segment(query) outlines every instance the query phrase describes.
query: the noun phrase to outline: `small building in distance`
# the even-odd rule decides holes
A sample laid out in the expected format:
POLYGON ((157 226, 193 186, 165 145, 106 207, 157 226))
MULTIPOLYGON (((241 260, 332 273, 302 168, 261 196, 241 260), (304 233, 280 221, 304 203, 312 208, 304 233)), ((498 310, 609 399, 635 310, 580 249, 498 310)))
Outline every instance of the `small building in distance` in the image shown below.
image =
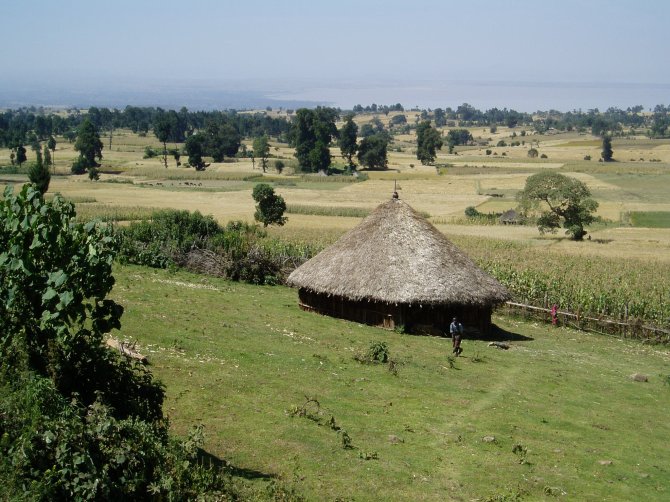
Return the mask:
POLYGON ((499 218, 499 223, 506 225, 518 225, 522 224, 522 217, 517 211, 513 209, 509 209, 501 214, 499 218))
POLYGON ((340 239, 291 273, 288 279, 289 284, 298 288, 301 308, 327 315, 391 329, 402 327, 409 332, 439 334, 447 331, 452 318, 457 316, 468 329, 475 329, 484 335, 491 331, 491 315, 495 306, 510 299, 510 294, 498 281, 481 269, 427 220, 394 194, 394 198, 378 207, 356 227, 344 235, 340 239))

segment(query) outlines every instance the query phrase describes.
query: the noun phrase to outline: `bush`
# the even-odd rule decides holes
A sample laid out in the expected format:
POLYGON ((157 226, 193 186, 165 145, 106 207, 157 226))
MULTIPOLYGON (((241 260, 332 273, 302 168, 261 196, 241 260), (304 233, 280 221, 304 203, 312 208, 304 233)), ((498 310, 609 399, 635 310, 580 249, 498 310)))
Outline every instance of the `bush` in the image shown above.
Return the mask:
POLYGON ((285 163, 281 160, 276 160, 274 164, 276 171, 281 175, 285 167, 285 163))
POLYGON ((83 174, 87 172, 86 162, 84 158, 80 156, 74 161, 71 167, 71 171, 73 175, 74 174, 78 175, 83 174))
POLYGON ((585 155, 583 159, 586 161, 590 161, 591 160, 591 156, 589 155, 585 155))
POLYGON ((538 150, 534 148, 530 148, 527 153, 528 157, 531 158, 537 158, 539 154, 538 150))
POLYGON ((496 146, 499 147, 506 147, 507 145, 507 143, 503 140, 499 140, 496 146))
POLYGON ((481 216, 481 213, 473 206, 467 206, 465 210, 465 216, 470 217, 476 217, 481 216))
POLYGON ((74 206, 58 196, 48 203, 32 185, 25 185, 16 196, 8 186, 0 205, 0 246, 4 251, 0 256, 0 413, 0 483, 3 500, 144 500, 151 495, 158 499, 185 500, 208 494, 222 494, 225 487, 224 478, 217 471, 202 468, 196 462, 203 435, 199 429, 185 442, 170 439, 162 412, 164 389, 145 368, 103 345, 103 335, 120 326, 122 307, 107 297, 113 286, 112 265, 118 244, 110 228, 96 223, 77 224, 74 206))
POLYGON ((221 227, 212 217, 186 211, 167 210, 155 213, 147 220, 133 223, 120 231, 122 237, 120 255, 122 261, 158 268, 183 267, 198 273, 206 273, 255 284, 276 284, 282 281, 283 275, 282 264, 288 257, 274 255, 264 248, 260 241, 268 234, 260 227, 242 222, 231 222, 225 227, 221 227))
POLYGON ((543 154, 540 155, 540 158, 545 159, 549 157, 547 155, 543 153, 543 154))
POLYGON ((156 157, 159 153, 151 147, 150 146, 146 146, 144 152, 143 159, 150 159, 156 157))
POLYGON ((487 149, 486 150, 486 155, 491 155, 492 151, 493 150, 487 149))

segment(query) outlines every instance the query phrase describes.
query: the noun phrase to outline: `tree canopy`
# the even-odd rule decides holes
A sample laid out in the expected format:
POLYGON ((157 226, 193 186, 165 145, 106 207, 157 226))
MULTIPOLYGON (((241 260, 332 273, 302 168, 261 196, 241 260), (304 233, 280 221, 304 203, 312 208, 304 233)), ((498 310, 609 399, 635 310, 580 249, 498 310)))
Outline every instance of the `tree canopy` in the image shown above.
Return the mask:
POLYGON ((256 211, 254 216, 255 220, 261 222, 266 227, 273 224, 280 226, 284 225, 287 220, 283 215, 286 209, 286 204, 283 198, 275 193, 273 188, 269 185, 264 183, 259 183, 253 188, 252 196, 256 203, 256 211))
MULTIPOLYGON (((43 160, 42 152, 39 149, 36 153, 36 160, 31 167, 28 174, 30 180, 42 194, 46 193, 50 184, 51 176, 48 166, 43 160)), ((48 148, 44 148, 45 153, 49 152, 48 148)))
POLYGON ((613 161, 613 156, 612 141, 610 136, 604 136, 602 143, 602 150, 601 154, 603 161, 608 162, 613 161))
POLYGON ((89 169, 89 175, 96 172, 96 168, 100 166, 99 162, 102 158, 103 144, 101 140, 96 127, 89 119, 85 119, 81 124, 78 130, 77 137, 74 147, 75 150, 79 152, 79 156, 72 165, 72 172, 76 174, 82 174, 89 169))
POLYGON ((196 133, 186 139, 185 148, 188 158, 188 162, 190 166, 194 167, 196 171, 200 171, 205 170, 208 165, 204 161, 203 157, 205 153, 205 147, 206 139, 204 135, 200 133, 196 133))
POLYGON ((353 158, 358 150, 357 138, 358 132, 358 126, 353 120, 353 115, 347 115, 345 122, 339 132, 339 144, 342 157, 346 159, 350 168, 354 168, 353 158))
POLYGON ((358 149, 358 159, 361 165, 365 166, 370 169, 386 169, 388 164, 387 155, 387 141, 385 137, 381 135, 373 135, 363 139, 358 149))
POLYGON ((524 189, 517 194, 520 211, 525 215, 535 212, 539 213, 537 220, 538 228, 541 233, 548 232, 555 233, 560 226, 566 229, 566 234, 574 240, 582 240, 586 233, 584 226, 592 223, 595 219, 594 213, 598 206, 597 202, 591 198, 591 192, 584 183, 576 179, 555 172, 545 171, 528 177, 524 189))
POLYGON ((111 227, 97 223, 77 224, 74 206, 58 196, 48 203, 32 185, 26 184, 17 195, 8 186, 0 203, 0 414, 0 486, 6 500, 143 500, 149 499, 192 500, 208 492, 226 491, 225 478, 197 463, 197 453, 203 439, 195 432, 184 442, 169 437, 162 411, 164 388, 145 367, 104 346, 103 335, 119 327, 123 308, 108 296, 114 284, 112 266, 118 245, 111 227))
POLYGON ((328 169, 331 163, 331 158, 329 148, 330 142, 339 135, 335 123, 339 113, 334 108, 318 107, 313 110, 304 108, 297 110, 292 133, 295 150, 295 156, 298 160, 300 168, 305 171, 314 172, 328 169))
POLYGON ((439 131, 432 127, 429 121, 422 121, 417 127, 417 159, 421 161, 422 164, 427 165, 432 164, 436 157, 436 150, 441 149, 443 142, 439 131))
POLYGON ((263 135, 258 137, 254 139, 253 144, 253 151, 254 157, 260 159, 263 172, 266 172, 267 165, 267 161, 270 151, 270 145, 267 136, 263 135))

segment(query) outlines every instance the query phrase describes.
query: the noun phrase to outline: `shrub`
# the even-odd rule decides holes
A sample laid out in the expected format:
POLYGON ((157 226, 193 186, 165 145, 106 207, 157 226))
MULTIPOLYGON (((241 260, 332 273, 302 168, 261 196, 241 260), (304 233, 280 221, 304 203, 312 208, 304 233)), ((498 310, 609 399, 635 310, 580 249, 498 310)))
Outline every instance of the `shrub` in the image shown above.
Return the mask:
POLYGON ((507 143, 503 140, 499 140, 496 146, 499 147, 506 147, 507 145, 507 143))
POLYGON ((589 155, 585 155, 583 159, 586 161, 590 161, 591 160, 591 156, 589 155))
POLYGON ((278 173, 281 175, 285 167, 285 163, 281 160, 276 160, 274 163, 275 168, 278 173))
POLYGON ((543 154, 540 155, 540 158, 545 159, 549 157, 547 155, 543 153, 543 154))
POLYGON ((0 246, 4 251, 0 256, 0 329, 3 337, 0 346, 0 479, 3 500, 144 500, 150 493, 158 499, 185 500, 208 494, 222 494, 225 487, 224 478, 218 472, 200 467, 196 461, 203 437, 199 428, 184 443, 170 438, 162 412, 164 389, 138 362, 132 363, 103 345, 103 335, 119 326, 123 308, 107 297, 113 286, 112 263, 118 245, 111 229, 93 222, 85 225, 77 223, 73 205, 56 196, 48 203, 32 185, 26 185, 15 196, 8 187, 0 204, 0 246))
POLYGON ((485 153, 487 154, 485 155, 491 155, 492 151, 493 150, 487 149, 485 153))
POLYGON ((146 146, 144 152, 143 158, 146 159, 150 159, 155 157, 159 154, 152 147, 148 146, 146 146))
POLYGON ((529 158, 537 158, 539 154, 538 150, 535 148, 530 148, 527 154, 529 158))
POLYGON ((370 346, 366 355, 368 360, 374 362, 386 363, 389 357, 389 353, 388 346, 386 342, 373 342, 370 346))
POLYGON ((465 210, 465 216, 470 217, 477 217, 481 215, 481 213, 473 206, 467 206, 465 210))

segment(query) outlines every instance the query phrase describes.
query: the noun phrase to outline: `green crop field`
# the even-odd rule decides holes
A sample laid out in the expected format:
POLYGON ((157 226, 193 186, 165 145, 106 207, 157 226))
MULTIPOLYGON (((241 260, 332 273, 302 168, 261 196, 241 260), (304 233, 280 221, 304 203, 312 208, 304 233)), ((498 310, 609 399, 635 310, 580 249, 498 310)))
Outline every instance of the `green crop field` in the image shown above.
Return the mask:
POLYGON ((670 349, 496 316, 497 339, 510 344, 509 351, 490 347, 487 340, 465 340, 463 358, 449 359, 449 339, 406 335, 299 311, 296 291, 281 286, 269 287, 250 286, 186 273, 171 273, 136 267, 117 267, 114 297, 126 307, 120 337, 137 342, 137 349, 148 357, 151 369, 167 387, 166 411, 176 432, 184 434, 191 424, 204 424, 207 451, 231 463, 253 485, 263 485, 274 476, 289 483, 309 500, 553 500, 667 500, 670 488, 670 452, 665 445, 670 428, 665 416, 670 402, 670 349), (386 343, 393 364, 362 364, 355 359, 380 340, 386 343), (631 380, 635 372, 648 376, 648 383, 631 380))
POLYGON ((632 225, 637 227, 660 228, 670 228, 670 211, 654 211, 644 212, 636 211, 630 213, 630 217, 632 225))

